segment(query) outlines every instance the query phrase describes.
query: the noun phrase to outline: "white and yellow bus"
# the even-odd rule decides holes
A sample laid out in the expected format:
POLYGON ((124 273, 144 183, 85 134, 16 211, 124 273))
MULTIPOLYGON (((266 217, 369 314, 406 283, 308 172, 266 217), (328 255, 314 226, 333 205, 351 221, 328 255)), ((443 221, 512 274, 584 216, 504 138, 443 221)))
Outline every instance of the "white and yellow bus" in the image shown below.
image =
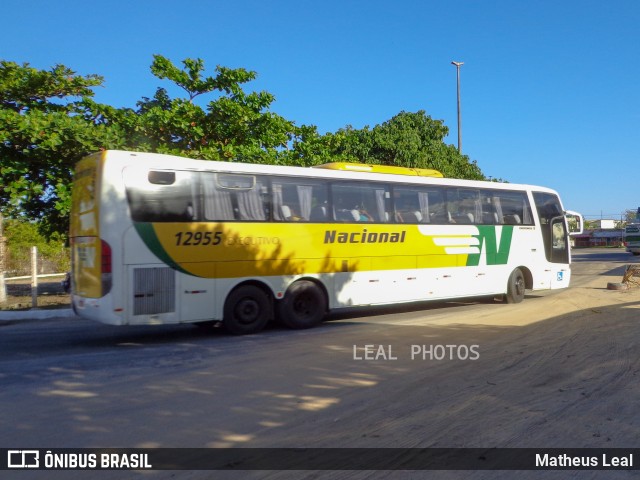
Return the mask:
POLYGON ((575 214, 581 229, 582 217, 564 209, 556 191, 542 187, 440 178, 436 171, 335 163, 316 168, 273 166, 196 160, 166 155, 105 150, 80 160, 75 171, 70 233, 72 256, 72 302, 78 315, 111 324, 148 324, 220 322, 232 333, 256 333, 275 317, 291 328, 305 328, 318 324, 329 310, 346 307, 504 294, 507 303, 521 302, 527 290, 565 288, 571 281, 568 214, 575 214))

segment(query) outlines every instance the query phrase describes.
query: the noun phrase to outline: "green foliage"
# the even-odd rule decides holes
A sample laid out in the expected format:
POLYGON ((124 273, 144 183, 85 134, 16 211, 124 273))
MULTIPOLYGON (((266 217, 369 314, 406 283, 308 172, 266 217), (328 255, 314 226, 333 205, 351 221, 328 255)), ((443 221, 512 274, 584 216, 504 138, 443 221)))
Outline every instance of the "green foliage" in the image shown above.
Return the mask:
POLYGON ((638 217, 639 212, 640 214, 640 209, 634 210, 630 209, 625 211, 623 214, 624 222, 629 223, 637 223, 639 222, 638 217))
POLYGON ((55 233, 48 239, 43 236, 35 223, 22 220, 9 219, 4 221, 4 232, 7 242, 6 270, 10 276, 18 276, 31 274, 31 247, 36 246, 38 250, 38 261, 43 272, 48 273, 60 273, 68 271, 70 267, 69 253, 62 235, 55 233))
POLYGON ((102 78, 95 75, 79 76, 63 65, 57 65, 49 71, 36 70, 27 64, 19 65, 12 62, 0 61, 0 136, 3 140, 0 144, 0 175, 2 179, 0 186, 0 201, 6 214, 40 220, 39 227, 48 234, 66 231, 72 167, 76 161, 88 153, 103 148, 117 148, 122 146, 115 127, 89 110, 87 101, 93 94, 91 88, 102 84, 102 78))
POLYGON ((443 142, 449 130, 442 121, 431 119, 423 110, 415 113, 402 112, 388 121, 370 128, 356 129, 349 126, 334 133, 319 135, 315 126, 300 126, 268 110, 276 98, 268 92, 245 92, 242 87, 256 78, 256 72, 216 66, 214 76, 205 76, 204 60, 186 58, 180 68, 161 55, 154 55, 151 72, 160 80, 167 80, 185 90, 185 98, 171 98, 166 89, 159 87, 152 98, 142 97, 134 109, 113 107, 94 102, 93 89, 103 85, 102 77, 95 75, 81 76, 61 64, 45 71, 7 61, 0 61, 0 157, 0 209, 8 216, 36 221, 42 233, 49 237, 66 234, 70 204, 70 188, 73 166, 83 156, 102 149, 120 149, 165 153, 195 158, 274 164, 310 166, 333 161, 343 161, 439 169, 446 177, 484 179, 477 163, 443 142), (209 95, 208 104, 200 100, 209 95))
POLYGON ((314 127, 303 127, 299 129, 299 136, 293 143, 293 150, 289 155, 289 164, 313 165, 330 161, 339 161, 401 166, 405 167, 437 169, 449 178, 485 179, 476 162, 470 160, 468 156, 460 154, 454 146, 445 144, 444 139, 448 133, 448 129, 442 121, 434 120, 422 110, 415 113, 401 112, 390 120, 372 128, 355 129, 349 126, 320 137, 314 127))
POLYGON ((256 78, 256 73, 242 69, 231 69, 218 66, 214 77, 204 77, 204 62, 200 59, 187 59, 182 62, 185 69, 180 69, 163 56, 155 55, 151 70, 154 75, 161 79, 167 79, 184 89, 188 97, 171 99, 164 88, 158 88, 152 99, 144 98, 138 103, 137 120, 131 148, 142 150, 215 160, 230 160, 259 163, 277 163, 278 151, 286 146, 296 134, 295 124, 267 110, 276 98, 268 92, 244 93, 242 85, 256 78), (203 108, 193 102, 194 98, 212 92, 216 97, 203 108))
POLYGON ((430 168, 439 170, 448 178, 485 179, 475 162, 471 162, 466 155, 461 155, 454 146, 445 144, 444 139, 448 133, 448 129, 441 121, 433 119, 422 110, 415 113, 401 112, 388 121, 369 129, 355 130, 349 127, 338 132, 343 136, 336 141, 336 135, 332 139, 336 147, 336 155, 354 159, 363 163, 390 165, 418 168, 430 168))

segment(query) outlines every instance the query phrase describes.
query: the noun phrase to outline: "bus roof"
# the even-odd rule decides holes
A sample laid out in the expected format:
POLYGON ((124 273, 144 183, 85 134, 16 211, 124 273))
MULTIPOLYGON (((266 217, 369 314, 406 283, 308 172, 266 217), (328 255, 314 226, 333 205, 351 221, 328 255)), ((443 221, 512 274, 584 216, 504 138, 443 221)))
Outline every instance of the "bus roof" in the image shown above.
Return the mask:
POLYGON ((410 184, 425 185, 457 186, 471 188, 489 188, 521 191, 533 189, 558 194, 555 190, 546 187, 522 184, 492 182, 484 180, 471 180, 419 175, 401 175, 394 173, 373 171, 372 172, 341 168, 287 166, 193 159, 174 155, 116 150, 107 150, 95 153, 89 156, 99 155, 106 163, 118 162, 124 165, 144 166, 150 168, 174 170, 179 169, 201 171, 223 171, 227 172, 300 176, 308 178, 342 179, 347 180, 371 180, 410 184))
POLYGON ((333 162, 311 167, 314 168, 321 168, 335 170, 375 173, 382 173, 398 175, 420 176, 440 178, 444 177, 442 173, 433 169, 412 168, 386 165, 376 165, 359 163, 337 162, 333 162))

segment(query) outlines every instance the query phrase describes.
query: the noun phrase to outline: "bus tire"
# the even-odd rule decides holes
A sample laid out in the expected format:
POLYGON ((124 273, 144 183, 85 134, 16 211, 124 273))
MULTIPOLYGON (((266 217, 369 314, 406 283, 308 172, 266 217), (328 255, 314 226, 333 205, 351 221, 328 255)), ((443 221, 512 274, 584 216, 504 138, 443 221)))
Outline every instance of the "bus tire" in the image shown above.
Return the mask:
POLYGON ((522 302, 525 296, 525 279, 522 271, 517 267, 511 274, 508 281, 506 299, 507 304, 513 304, 522 302))
POLYGON ((271 303, 266 293, 260 288, 254 285, 245 285, 237 288, 230 293, 226 300, 224 308, 224 317, 223 321, 225 329, 231 333, 239 335, 255 333, 263 329, 266 325, 271 317, 271 303))
POLYGON ((322 321, 325 316, 327 309, 327 301, 325 293, 316 283, 306 280, 300 280, 291 285, 288 289, 284 297, 277 305, 277 311, 280 322, 290 328, 297 329, 302 329, 314 327, 322 321))

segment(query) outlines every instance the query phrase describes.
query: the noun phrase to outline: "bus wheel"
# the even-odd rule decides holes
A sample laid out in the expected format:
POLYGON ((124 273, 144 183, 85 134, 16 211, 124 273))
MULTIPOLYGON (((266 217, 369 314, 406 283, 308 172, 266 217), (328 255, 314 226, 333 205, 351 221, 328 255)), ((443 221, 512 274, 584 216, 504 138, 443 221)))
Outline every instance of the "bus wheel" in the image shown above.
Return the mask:
POLYGON ((258 287, 253 285, 244 285, 232 291, 227 298, 224 307, 224 325, 227 331, 234 334, 248 334, 257 332, 263 329, 271 317, 271 303, 266 293, 258 287))
POLYGON ((327 307, 327 300, 324 292, 318 285, 311 281, 303 280, 296 282, 289 287, 283 299, 277 303, 277 308, 278 316, 280 321, 289 328, 300 329, 309 328, 315 326, 322 321, 326 313, 327 307))
POLYGON ((524 276, 522 272, 518 267, 511 274, 508 282, 506 298, 506 302, 510 304, 516 303, 520 303, 524 299, 525 293, 525 281, 524 276))

